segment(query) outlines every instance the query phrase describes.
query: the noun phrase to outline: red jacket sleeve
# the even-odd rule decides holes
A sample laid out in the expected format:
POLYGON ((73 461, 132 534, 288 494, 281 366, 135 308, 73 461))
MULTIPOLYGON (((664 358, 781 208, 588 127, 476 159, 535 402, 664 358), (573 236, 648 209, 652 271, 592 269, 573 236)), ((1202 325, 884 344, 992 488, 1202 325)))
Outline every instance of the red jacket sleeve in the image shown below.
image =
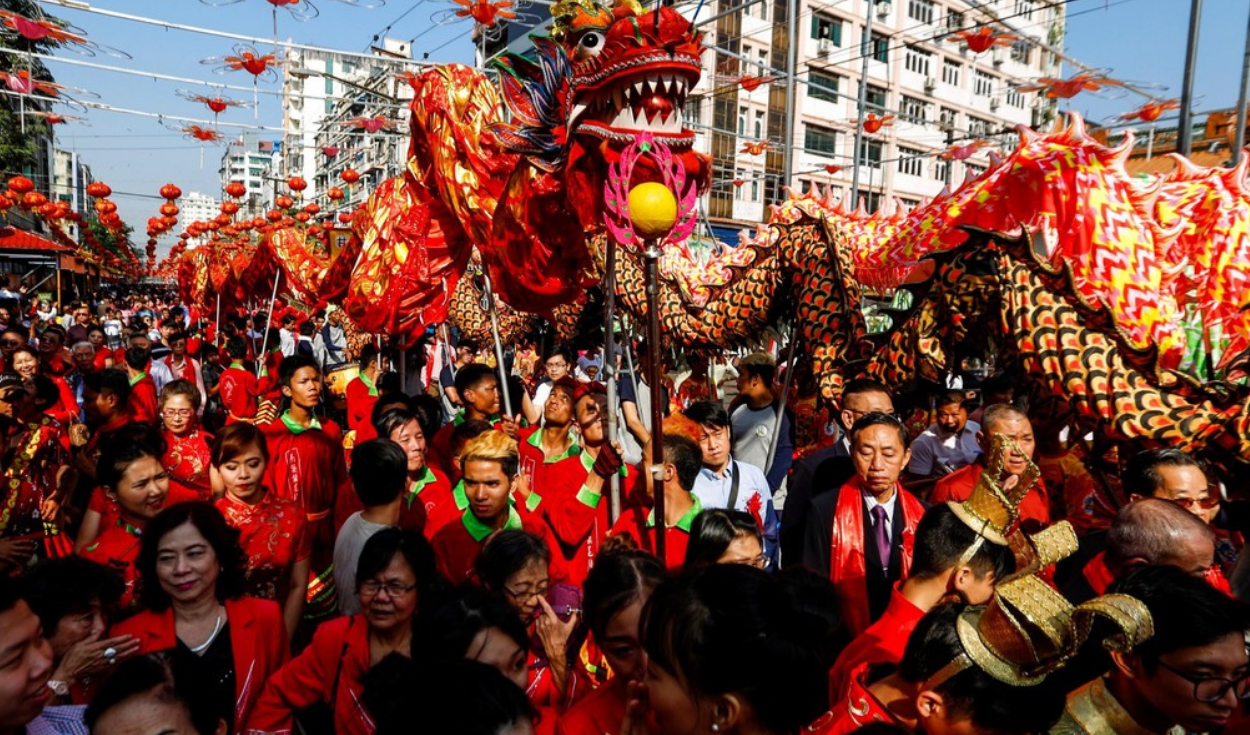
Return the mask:
POLYGON ((332 703, 334 679, 344 653, 346 637, 354 618, 340 618, 321 625, 314 634, 311 644, 298 656, 287 663, 269 678, 246 723, 244 733, 291 733, 292 715, 319 702, 332 703))

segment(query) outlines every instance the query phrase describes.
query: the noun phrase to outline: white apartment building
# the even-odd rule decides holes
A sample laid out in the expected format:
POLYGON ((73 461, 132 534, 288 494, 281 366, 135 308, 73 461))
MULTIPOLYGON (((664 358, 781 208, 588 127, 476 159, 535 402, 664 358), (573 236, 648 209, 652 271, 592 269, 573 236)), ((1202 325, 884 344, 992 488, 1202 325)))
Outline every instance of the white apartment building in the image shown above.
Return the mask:
MULTIPOLYGON (((1014 146, 1013 128, 1018 124, 1041 125, 1054 117, 1054 101, 1016 88, 1041 77, 1060 77, 1060 60, 1041 46, 1061 46, 1064 5, 1046 0, 878 0, 874 9, 866 104, 870 113, 895 116, 890 124, 865 137, 859 174, 859 194, 870 211, 891 198, 911 207, 987 167, 989 144, 963 162, 939 157, 948 147, 983 140, 999 145, 1014 146), (1020 35, 1011 45, 976 54, 963 44, 946 40, 953 32, 977 28, 989 22, 996 32, 1020 35)), ((790 186, 832 186, 835 196, 850 197, 859 87, 863 65, 862 40, 870 5, 868 0, 798 0, 794 138, 785 140, 786 0, 766 0, 706 22, 741 2, 708 0, 696 20, 706 37, 705 75, 687 103, 686 123, 698 131, 697 149, 714 156, 714 185, 702 203, 720 240, 735 245, 734 229, 763 221, 768 203, 780 197, 784 147, 791 144, 794 158, 790 186), (739 83, 743 77, 776 77, 750 92, 739 83), (742 151, 745 143, 768 141, 770 147, 758 156, 742 151)), ((689 2, 679 8, 690 18, 696 3, 689 2)))
MULTIPOLYGON (((71 210, 85 217, 92 211, 92 202, 86 195, 86 186, 94 181, 90 167, 82 162, 77 152, 54 147, 51 166, 52 176, 51 185, 48 196, 53 201, 64 201, 69 203, 71 210)), ((59 227, 70 237, 76 239, 79 234, 79 226, 72 221, 66 220, 59 223, 59 227)))
MULTIPOLYGON (((183 195, 178 202, 180 209, 179 219, 183 226, 192 222, 212 220, 220 214, 220 201, 215 197, 197 192, 191 192, 183 195)), ((188 242, 195 245, 199 245, 199 238, 193 238, 188 242)))
POLYGON ((274 163, 281 145, 272 141, 250 140, 244 136, 229 142, 222 158, 219 170, 222 191, 231 182, 242 182, 246 188, 246 195, 239 201, 241 210, 249 216, 262 216, 274 198, 274 163))

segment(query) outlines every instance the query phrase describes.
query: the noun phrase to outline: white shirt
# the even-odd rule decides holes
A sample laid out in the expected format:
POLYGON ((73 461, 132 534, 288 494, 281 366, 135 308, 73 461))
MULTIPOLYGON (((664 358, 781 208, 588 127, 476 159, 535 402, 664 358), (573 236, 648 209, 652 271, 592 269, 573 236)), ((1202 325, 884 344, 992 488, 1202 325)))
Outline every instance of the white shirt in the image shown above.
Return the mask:
POLYGON ((692 493, 699 498, 704 508, 727 508, 732 488, 732 477, 735 470, 740 473, 738 495, 733 510, 747 511, 750 500, 754 495, 760 495, 761 506, 771 498, 771 492, 766 478, 762 470, 751 464, 738 461, 730 461, 723 472, 722 476, 717 476, 706 466, 701 469, 696 479, 692 493))
POLYGON ((943 476, 972 463, 980 453, 980 447, 975 437, 981 428, 975 421, 967 421, 963 430, 956 435, 945 435, 936 424, 929 426, 915 441, 911 447, 911 457, 906 470, 920 476, 943 476))

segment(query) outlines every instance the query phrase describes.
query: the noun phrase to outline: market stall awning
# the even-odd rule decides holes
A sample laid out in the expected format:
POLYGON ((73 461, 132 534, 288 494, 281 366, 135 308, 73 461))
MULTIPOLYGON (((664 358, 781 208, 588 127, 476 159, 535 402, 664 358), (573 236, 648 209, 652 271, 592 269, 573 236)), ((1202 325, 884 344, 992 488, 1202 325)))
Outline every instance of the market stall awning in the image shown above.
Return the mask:
POLYGON ((0 227, 0 250, 42 251, 49 254, 60 253, 73 253, 72 249, 54 241, 27 231, 9 226, 0 227))

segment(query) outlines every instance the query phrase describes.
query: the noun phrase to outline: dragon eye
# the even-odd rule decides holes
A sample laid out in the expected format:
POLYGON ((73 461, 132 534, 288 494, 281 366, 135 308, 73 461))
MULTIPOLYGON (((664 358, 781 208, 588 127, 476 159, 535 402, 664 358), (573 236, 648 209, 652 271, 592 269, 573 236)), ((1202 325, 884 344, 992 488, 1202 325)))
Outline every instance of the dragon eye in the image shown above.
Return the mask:
POLYGON ((591 31, 582 36, 579 42, 577 50, 579 58, 584 59, 597 56, 602 50, 604 44, 605 38, 602 33, 591 31))

